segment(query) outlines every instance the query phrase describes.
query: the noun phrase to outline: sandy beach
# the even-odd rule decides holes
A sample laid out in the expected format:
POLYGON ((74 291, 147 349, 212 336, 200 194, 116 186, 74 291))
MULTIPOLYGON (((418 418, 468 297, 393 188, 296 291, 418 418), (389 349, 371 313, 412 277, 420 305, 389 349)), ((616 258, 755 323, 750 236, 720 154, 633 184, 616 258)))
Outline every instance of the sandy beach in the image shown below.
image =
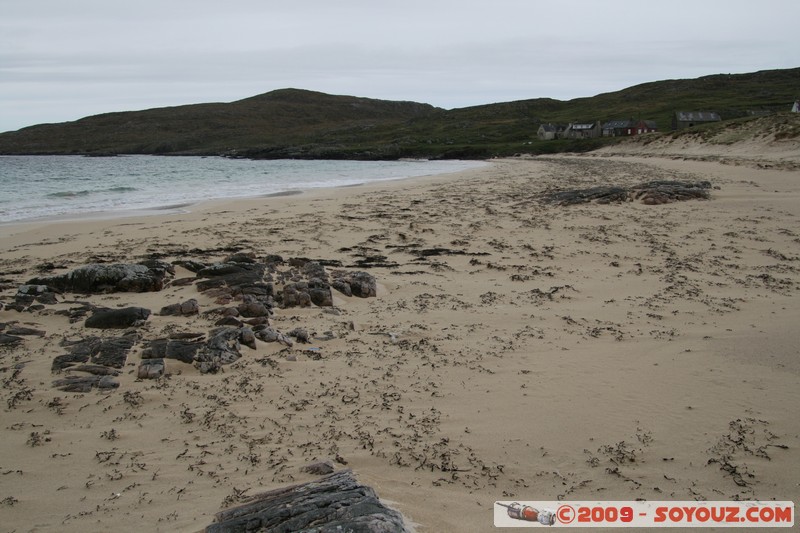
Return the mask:
POLYGON ((495 500, 800 500, 800 175, 796 148, 732 161, 693 146, 690 158, 669 151, 495 160, 487 167, 457 174, 196 206, 189 212, 130 218, 0 226, 0 320, 6 333, 29 327, 20 343, 0 347, 0 531, 201 531, 218 511, 264 490, 316 479, 302 467, 327 460, 337 469, 348 468, 402 514, 418 532, 492 531, 495 500), (294 257, 321 261, 327 270, 365 271, 377 279, 377 296, 364 298, 333 291, 333 306, 276 307, 268 322, 276 331, 306 330, 309 343, 255 342, 256 349, 241 346, 241 359, 205 374, 194 365, 167 358, 164 377, 140 380, 136 373, 147 342, 179 332, 207 334, 233 302, 201 289, 187 262, 217 263, 238 252, 260 263, 280 255, 275 285, 294 257), (90 329, 69 313, 82 303, 113 308, 140 306, 154 312, 139 326, 115 388, 70 394, 52 385, 70 372, 52 373, 53 359, 67 352, 65 340, 122 335, 123 331, 90 329), (167 263, 181 261, 160 292, 58 293, 56 302, 20 311, 13 306, 19 286, 38 276, 64 273, 88 263, 129 263, 155 257, 167 263), (544 201, 547 192, 610 185, 626 187, 653 180, 709 181, 711 197, 656 205, 635 202, 558 205, 544 201), (199 314, 164 316, 161 307, 197 299, 199 314))

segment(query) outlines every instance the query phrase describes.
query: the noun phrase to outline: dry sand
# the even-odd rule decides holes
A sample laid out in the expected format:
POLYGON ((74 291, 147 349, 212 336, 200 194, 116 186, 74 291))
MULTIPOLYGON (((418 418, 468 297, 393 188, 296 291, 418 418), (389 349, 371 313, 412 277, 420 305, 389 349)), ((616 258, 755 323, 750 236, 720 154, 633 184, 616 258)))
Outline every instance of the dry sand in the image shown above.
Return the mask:
MULTIPOLYGON (((0 531, 198 531, 212 522, 214 513, 248 495, 315 477, 300 470, 311 461, 329 459, 348 467, 424 532, 491 531, 494 500, 688 500, 771 499, 800 501, 800 223, 800 174, 755 164, 648 157, 611 157, 606 155, 498 160, 485 168, 459 174, 198 207, 190 213, 99 221, 0 226, 1 273, 4 302, 47 261, 69 270, 94 259, 129 262, 157 252, 167 259, 191 257, 190 249, 240 249, 258 254, 340 260, 347 266, 364 257, 381 255, 398 266, 367 267, 380 283, 378 298, 335 297, 335 308, 277 309, 271 323, 282 332, 298 327, 336 338, 284 350, 282 345, 261 343, 222 373, 202 375, 190 365, 169 361, 167 378, 136 380, 140 343, 131 354, 117 390, 73 395, 53 389, 50 367, 61 340, 87 334, 82 325, 53 312, 71 306, 63 302, 35 313, 0 310, 0 321, 45 330, 45 337, 27 336, 22 347, 1 349, 0 531), (662 179, 710 179, 713 199, 650 206, 637 203, 559 207, 540 203, 541 191, 662 179), (413 248, 446 248, 454 253, 418 258, 413 248), (309 357, 308 346, 319 348, 320 359, 309 357)), ((214 320, 202 314, 217 306, 190 284, 155 293, 63 296, 109 306, 141 305, 154 310, 193 297, 199 300, 202 315, 190 318, 152 316, 139 333, 148 340, 174 330, 207 332, 214 320)))

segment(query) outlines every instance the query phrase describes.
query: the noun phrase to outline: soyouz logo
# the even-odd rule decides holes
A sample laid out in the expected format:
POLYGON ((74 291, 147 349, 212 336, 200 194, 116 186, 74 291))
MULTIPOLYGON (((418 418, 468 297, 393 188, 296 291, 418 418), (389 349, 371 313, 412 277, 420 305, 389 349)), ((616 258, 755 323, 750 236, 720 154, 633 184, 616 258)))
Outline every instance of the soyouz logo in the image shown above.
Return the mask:
POLYGON ((494 527, 694 527, 743 527, 747 528, 764 527, 794 527, 794 503, 790 501, 635 501, 576 501, 572 502, 556 501, 497 501, 494 507, 494 527))

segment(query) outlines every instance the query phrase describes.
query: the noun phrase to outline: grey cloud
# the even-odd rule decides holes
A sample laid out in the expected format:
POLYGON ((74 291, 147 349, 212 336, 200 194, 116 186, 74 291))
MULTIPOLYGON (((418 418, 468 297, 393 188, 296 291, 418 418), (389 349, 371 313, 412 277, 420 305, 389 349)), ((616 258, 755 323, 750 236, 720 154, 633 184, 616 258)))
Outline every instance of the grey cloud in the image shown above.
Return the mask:
POLYGON ((553 2, 506 0, 469 6, 450 0, 408 0, 402 3, 380 4, 364 0, 281 2, 234 0, 223 5, 211 0, 196 0, 190 3, 143 0, 136 5, 96 0, 55 1, 5 0, 0 32, 0 132, 39 122, 67 120, 98 112, 210 101, 230 101, 286 86, 343 94, 427 102, 442 107, 459 107, 492 102, 542 97, 565 99, 591 95, 653 80, 797 66, 800 33, 794 28, 800 16, 800 3, 793 0, 765 0, 758 4, 736 0, 677 1, 678 6, 628 0, 553 2))

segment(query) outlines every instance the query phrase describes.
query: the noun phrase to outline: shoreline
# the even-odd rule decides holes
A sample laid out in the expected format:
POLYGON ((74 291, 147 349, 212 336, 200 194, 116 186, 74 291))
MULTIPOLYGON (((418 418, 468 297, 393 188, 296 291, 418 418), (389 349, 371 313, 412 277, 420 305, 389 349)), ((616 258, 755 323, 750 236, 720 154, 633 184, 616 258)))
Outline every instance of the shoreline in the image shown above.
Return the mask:
MULTIPOLYGON (((236 196, 228 196, 140 208, 136 207, 111 211, 94 211, 51 215, 7 221, 0 221, 0 227, 31 224, 62 222, 77 222, 93 220, 110 220, 143 217, 164 214, 176 214, 187 213, 206 204, 211 204, 244 201, 261 198, 277 198, 307 194, 318 189, 325 190, 334 190, 340 188, 360 187, 377 183, 386 183, 457 173, 481 168, 491 161, 469 162, 476 164, 472 169, 449 171, 434 174, 418 176, 385 178, 348 184, 335 185, 315 186, 304 189, 292 188, 271 193, 236 196)), ((404 160, 403 162, 426 162, 422 161, 404 160)), ((171 156, 147 156, 151 157, 173 157, 171 156)))
POLYGON ((495 500, 798 500, 800 452, 800 344, 793 326, 800 314, 800 231, 800 185, 794 172, 700 161, 593 155, 500 159, 469 171, 306 191, 295 195, 204 203, 191 211, 117 220, 89 220, 0 227, 1 323, 41 330, 17 347, 0 349, 0 405, 5 409, 0 452, 9 483, 0 492, 0 521, 9 528, 47 531, 142 530, 198 531, 212 522, 214 513, 252 494, 318 478, 302 469, 311 462, 329 460, 336 470, 348 468, 424 533, 438 531, 482 532, 491 529, 495 500), (182 261, 217 262, 234 253, 252 253, 256 262, 282 257, 269 281, 276 285, 300 275, 304 257, 329 263, 328 271, 365 271, 377 278, 377 296, 364 298, 333 292, 332 307, 276 307, 268 322, 280 333, 303 328, 311 341, 290 346, 259 341, 218 374, 203 374, 191 364, 167 360, 167 375, 156 380, 138 379, 136 371, 148 342, 176 333, 209 333, 225 308, 240 304, 198 289, 199 278, 182 261), (107 339, 123 332, 92 330, 67 315, 81 302, 107 307, 142 306, 154 312, 136 331, 137 339, 118 378, 119 389, 73 394, 53 388, 52 360, 66 351, 65 341, 94 335, 107 339), (23 312, 10 309, 18 286, 37 275, 66 272, 88 262, 130 262, 154 257, 176 263, 173 281, 157 293, 59 294, 58 303, 23 312), (541 201, 547 191, 633 184, 660 179, 711 180, 711 198, 655 205, 638 202, 557 206, 541 201), (159 308, 196 298, 200 313, 190 316, 159 315, 159 308))

